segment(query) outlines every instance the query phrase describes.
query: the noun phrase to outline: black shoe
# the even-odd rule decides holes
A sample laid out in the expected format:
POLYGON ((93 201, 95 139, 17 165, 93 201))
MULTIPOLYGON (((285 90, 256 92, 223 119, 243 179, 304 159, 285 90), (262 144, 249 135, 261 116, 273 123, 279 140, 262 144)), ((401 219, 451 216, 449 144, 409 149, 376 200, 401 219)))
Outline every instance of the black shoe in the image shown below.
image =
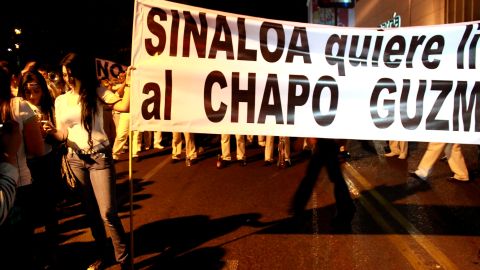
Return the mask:
POLYGON ((414 172, 416 171, 409 171, 409 176, 415 179, 416 180, 422 181, 426 182, 428 180, 426 179, 425 179, 419 176, 414 172))
POLYGON ((247 165, 247 163, 246 159, 240 159, 242 160, 238 160, 241 167, 242 166, 243 167, 247 165))
POLYGON ((265 160, 264 162, 264 166, 268 167, 272 165, 273 165, 274 162, 271 160, 265 160))
POLYGON ((172 165, 173 164, 180 162, 180 159, 178 158, 172 158, 171 161, 172 165))
POLYGON ((288 168, 292 166, 291 161, 292 160, 285 160, 284 164, 284 168, 288 168))
POLYGON ((447 181, 454 183, 467 183, 471 181, 469 179, 465 180, 460 180, 453 177, 449 177, 448 176, 447 181))
POLYGON ((216 166, 218 169, 225 168, 227 165, 228 167, 229 162, 230 162, 229 160, 225 160, 220 157, 219 157, 217 161, 216 166))

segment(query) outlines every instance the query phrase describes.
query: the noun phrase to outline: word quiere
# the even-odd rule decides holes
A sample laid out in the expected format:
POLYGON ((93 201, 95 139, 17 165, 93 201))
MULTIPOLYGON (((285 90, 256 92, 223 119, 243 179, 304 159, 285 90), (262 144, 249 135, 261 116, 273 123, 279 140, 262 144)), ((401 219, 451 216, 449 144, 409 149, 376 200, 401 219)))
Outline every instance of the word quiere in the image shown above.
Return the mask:
POLYGON ((429 90, 439 92, 431 110, 426 113, 423 104, 428 85, 426 80, 420 80, 415 102, 409 104, 415 107, 415 112, 413 116, 407 115, 408 107, 408 100, 411 90, 410 80, 404 79, 400 96, 400 100, 385 98, 382 109, 378 107, 380 94, 384 91, 388 92, 389 97, 397 92, 397 86, 393 80, 389 78, 381 78, 377 83, 373 90, 370 101, 370 111, 373 122, 376 127, 382 129, 387 128, 393 124, 395 119, 396 108, 399 108, 401 123, 404 128, 411 130, 417 129, 422 121, 425 121, 425 126, 426 130, 452 131, 459 131, 461 123, 464 131, 471 131, 470 127, 472 122, 472 116, 474 125, 473 130, 480 133, 480 81, 476 81, 471 89, 470 96, 467 95, 468 81, 462 81, 432 80, 430 84, 429 90), (446 100, 453 100, 453 109, 451 112, 451 119, 441 119, 437 116, 441 109, 448 106, 446 100), (386 117, 381 117, 379 113, 380 109, 388 111, 386 117), (453 92, 453 98, 446 99, 453 92), (400 102, 400 106, 395 106, 396 102, 400 102))

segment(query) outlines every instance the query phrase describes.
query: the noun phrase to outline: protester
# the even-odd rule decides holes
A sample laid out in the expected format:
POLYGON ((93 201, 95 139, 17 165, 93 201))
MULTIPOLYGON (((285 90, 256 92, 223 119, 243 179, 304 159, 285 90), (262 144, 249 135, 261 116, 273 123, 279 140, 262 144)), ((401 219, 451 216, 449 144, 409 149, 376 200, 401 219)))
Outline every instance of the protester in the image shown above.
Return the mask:
POLYGON ((14 121, 18 124, 20 133, 22 138, 16 156, 15 166, 19 173, 19 177, 17 182, 16 197, 12 212, 7 222, 8 224, 3 228, 5 233, 2 239, 2 246, 8 247, 6 251, 0 253, 4 257, 0 259, 5 269, 33 269, 33 237, 34 233, 33 216, 33 206, 35 203, 33 193, 32 177, 29 169, 27 165, 26 156, 41 156, 44 152, 43 140, 39 123, 36 119, 34 112, 24 100, 16 97, 12 98, 10 84, 11 76, 8 69, 2 67, 0 70, 0 120, 3 124, 8 121, 14 121))
MULTIPOLYGON (((43 262, 37 262, 52 268, 56 263, 56 251, 58 243, 58 219, 56 209, 57 201, 60 201, 61 195, 61 186, 60 159, 57 151, 58 145, 55 140, 43 134, 44 153, 38 157, 27 155, 27 164, 32 174, 34 191, 33 195, 35 199, 35 221, 45 226, 46 236, 46 243, 40 246, 40 249, 44 254, 43 262)), ((33 110, 39 122, 44 121, 49 121, 54 122, 54 102, 49 89, 44 78, 39 72, 32 70, 24 73, 21 79, 19 86, 18 95, 26 100, 31 109, 33 110)))
POLYGON ((46 132, 55 136, 59 140, 67 142, 69 152, 67 158, 75 175, 78 179, 82 195, 82 201, 85 208, 90 227, 98 249, 98 259, 90 265, 89 269, 103 269, 108 261, 106 225, 112 240, 116 261, 121 264, 122 269, 129 269, 131 265, 131 259, 123 226, 118 215, 116 196, 116 176, 113 162, 111 146, 103 127, 103 112, 102 105, 109 104, 115 111, 128 111, 129 107, 130 76, 131 68, 127 70, 126 88, 124 98, 121 99, 112 92, 100 87, 97 78, 93 59, 74 53, 69 53, 61 60, 62 72, 64 77, 71 90, 57 98, 55 102, 56 129, 51 122, 43 125, 46 132))

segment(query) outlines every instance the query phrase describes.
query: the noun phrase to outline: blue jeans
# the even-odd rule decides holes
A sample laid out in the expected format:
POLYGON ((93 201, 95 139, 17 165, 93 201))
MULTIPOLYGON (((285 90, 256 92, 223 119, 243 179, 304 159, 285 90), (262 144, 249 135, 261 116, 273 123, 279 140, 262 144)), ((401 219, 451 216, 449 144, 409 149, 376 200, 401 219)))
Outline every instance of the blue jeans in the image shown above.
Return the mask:
POLYGON ((99 248, 103 249, 106 245, 107 237, 105 227, 107 228, 111 237, 117 262, 123 262, 129 257, 125 233, 123 226, 118 215, 116 196, 116 178, 111 149, 109 148, 97 153, 85 155, 79 155, 75 153, 68 153, 68 160, 73 171, 80 183, 79 185, 88 221, 94 238, 99 248))

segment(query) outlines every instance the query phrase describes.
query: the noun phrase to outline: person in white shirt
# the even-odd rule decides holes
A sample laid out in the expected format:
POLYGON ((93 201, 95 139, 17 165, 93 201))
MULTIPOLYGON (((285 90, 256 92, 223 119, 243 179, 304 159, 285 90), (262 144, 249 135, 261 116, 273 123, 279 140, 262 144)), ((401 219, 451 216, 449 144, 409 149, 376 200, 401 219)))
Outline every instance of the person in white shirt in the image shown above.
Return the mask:
POLYGON ((114 110, 124 112, 129 110, 130 73, 132 68, 128 68, 126 75, 126 86, 124 96, 122 100, 112 92, 100 87, 96 77, 95 67, 93 59, 73 53, 68 53, 61 62, 62 72, 64 77, 71 90, 57 98, 55 102, 56 129, 51 123, 44 124, 44 128, 47 133, 52 134, 59 140, 66 141, 69 151, 67 159, 76 177, 78 178, 82 196, 82 202, 86 210, 92 234, 99 249, 99 258, 90 265, 89 269, 103 269, 109 252, 105 250, 107 243, 106 227, 112 240, 116 261, 121 264, 122 269, 128 269, 131 265, 131 259, 123 226, 118 215, 116 196, 116 175, 112 155, 111 145, 103 127, 103 112, 102 105, 109 104, 114 110))

